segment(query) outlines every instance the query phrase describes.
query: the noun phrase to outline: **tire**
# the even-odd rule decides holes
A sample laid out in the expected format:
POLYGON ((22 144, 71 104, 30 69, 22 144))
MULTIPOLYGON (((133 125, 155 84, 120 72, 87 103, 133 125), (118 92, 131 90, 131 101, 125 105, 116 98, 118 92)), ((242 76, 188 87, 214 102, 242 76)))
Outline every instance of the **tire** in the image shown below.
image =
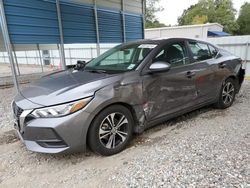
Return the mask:
POLYGON ((215 105, 216 108, 223 109, 230 107, 233 103, 235 98, 235 96, 237 92, 237 85, 234 79, 230 78, 228 78, 223 84, 221 88, 218 101, 215 105))
POLYGON ((134 122, 131 112, 125 107, 121 105, 114 105, 110 106, 103 110, 96 116, 91 125, 88 132, 88 145, 92 151, 98 154, 105 156, 113 155, 120 152, 125 149, 128 144, 132 138, 132 133, 134 122))

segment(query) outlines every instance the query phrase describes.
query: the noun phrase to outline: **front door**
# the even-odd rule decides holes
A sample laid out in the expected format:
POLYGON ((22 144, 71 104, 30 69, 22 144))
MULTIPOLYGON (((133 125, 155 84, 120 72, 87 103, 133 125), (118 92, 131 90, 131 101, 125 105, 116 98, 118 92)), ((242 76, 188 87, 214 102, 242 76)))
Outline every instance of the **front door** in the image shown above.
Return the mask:
POLYGON ((150 74, 145 75, 143 79, 143 86, 145 102, 145 109, 146 116, 149 121, 154 120, 173 113, 180 110, 184 109, 193 105, 197 95, 195 84, 195 65, 191 64, 190 63, 188 52, 184 41, 178 41, 167 45, 162 48, 157 55, 153 58, 152 63, 159 61, 163 61, 167 62, 172 65, 169 71, 150 74))

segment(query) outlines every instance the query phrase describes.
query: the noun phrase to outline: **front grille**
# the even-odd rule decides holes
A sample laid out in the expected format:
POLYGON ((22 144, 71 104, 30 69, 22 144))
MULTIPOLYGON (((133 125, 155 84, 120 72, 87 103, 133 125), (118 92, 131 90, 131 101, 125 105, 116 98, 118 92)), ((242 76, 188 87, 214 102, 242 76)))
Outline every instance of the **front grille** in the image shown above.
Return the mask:
POLYGON ((23 111, 23 109, 17 106, 15 102, 13 102, 13 107, 12 105, 14 114, 15 115, 18 120, 23 111))

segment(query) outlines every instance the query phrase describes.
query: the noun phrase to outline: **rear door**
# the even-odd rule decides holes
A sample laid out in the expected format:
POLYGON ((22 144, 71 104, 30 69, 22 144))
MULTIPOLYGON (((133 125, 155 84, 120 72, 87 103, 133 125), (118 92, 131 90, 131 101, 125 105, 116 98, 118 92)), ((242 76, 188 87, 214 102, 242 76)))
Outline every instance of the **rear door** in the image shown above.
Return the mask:
POLYGON ((218 65, 217 64, 215 59, 216 52, 212 51, 212 49, 210 49, 208 44, 203 42, 193 40, 189 40, 188 42, 188 46, 192 55, 192 63, 194 66, 196 75, 195 76, 195 83, 197 91, 197 104, 202 103, 210 101, 215 99, 217 93, 216 92, 217 89, 215 81, 215 75, 213 69, 213 67, 218 65))
POLYGON ((190 107, 194 105, 194 102, 197 96, 196 91, 194 75, 194 65, 190 63, 190 59, 186 44, 184 40, 180 40, 168 44, 158 51, 152 60, 152 63, 159 61, 164 61, 170 63, 171 67, 169 71, 143 75, 143 90, 145 101, 146 116, 149 121, 157 119, 181 110, 190 107))

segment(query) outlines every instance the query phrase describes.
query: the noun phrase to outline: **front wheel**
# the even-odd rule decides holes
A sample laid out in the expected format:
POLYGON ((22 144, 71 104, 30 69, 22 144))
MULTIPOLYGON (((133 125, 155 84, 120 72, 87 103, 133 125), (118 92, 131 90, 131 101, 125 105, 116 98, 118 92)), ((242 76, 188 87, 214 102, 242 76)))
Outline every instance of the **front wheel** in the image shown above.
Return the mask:
POLYGON ((99 154, 107 156, 112 155, 118 153, 124 149, 125 149, 132 137, 132 130, 134 122, 130 111, 126 107, 119 105, 114 105, 105 109, 100 113, 96 117, 91 125, 90 129, 88 133, 88 144, 91 150, 99 154))
POLYGON ((217 104, 216 102, 216 107, 222 109, 228 108, 229 107, 233 104, 237 90, 235 81, 231 78, 228 78, 222 86, 219 97, 217 104))

